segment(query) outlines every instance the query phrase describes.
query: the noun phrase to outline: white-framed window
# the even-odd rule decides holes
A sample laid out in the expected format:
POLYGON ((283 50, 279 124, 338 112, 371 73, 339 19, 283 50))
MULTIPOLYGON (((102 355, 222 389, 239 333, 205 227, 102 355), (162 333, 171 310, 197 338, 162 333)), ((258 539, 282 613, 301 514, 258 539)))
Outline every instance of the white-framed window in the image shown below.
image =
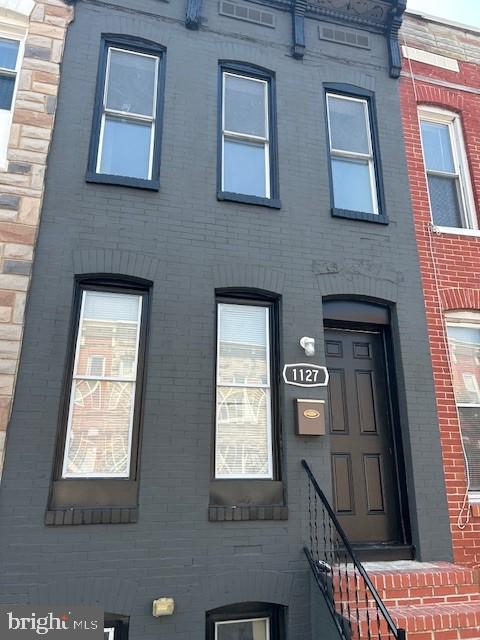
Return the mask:
POLYGON ((435 225, 441 228, 455 228, 478 229, 473 195, 464 143, 460 118, 457 114, 433 107, 420 107, 419 112, 419 117, 424 163, 426 173, 432 220, 435 225))
POLYGON ((155 144, 159 67, 160 57, 109 45, 107 52, 106 69, 103 91, 102 110, 96 164, 96 173, 147 180, 151 180, 153 176, 154 150, 155 144))
POLYGON ((451 374, 455 397, 460 423, 461 433, 468 464, 469 488, 473 498, 480 500, 480 392, 479 388, 480 380, 480 312, 461 311, 449 313, 446 319, 450 354, 455 354, 455 358, 451 358, 451 374))
POLYGON ((105 627, 104 630, 104 640, 115 640, 115 628, 111 627, 105 627))
POLYGON ((82 293, 80 315, 77 336, 69 405, 62 478, 128 478, 130 473, 133 422, 142 310, 142 295, 86 289, 82 293), (135 363, 128 373, 122 367, 122 360, 127 357, 135 363), (100 362, 98 351, 108 353, 108 357, 103 356, 100 362))
POLYGON ((221 191, 226 192, 270 199, 272 196, 270 161, 269 85, 268 80, 227 71, 222 71, 222 130, 221 191))
POLYGON ((219 302, 217 308, 217 360, 216 383, 215 478, 273 478, 272 427, 272 394, 271 383, 270 314, 272 310, 270 306, 225 302, 219 302))
POLYGON ((349 211, 379 215, 379 209, 374 151, 372 137, 372 129, 369 102, 366 98, 354 97, 336 93, 326 92, 328 133, 334 208, 349 211))
POLYGON ((24 35, 19 31, 12 29, 3 29, 0 23, 0 167, 6 168, 7 158, 7 151, 18 84, 18 77, 23 57, 24 41, 24 35))
POLYGON ((215 622, 215 640, 240 640, 244 639, 253 640, 270 640, 270 618, 265 617, 263 618, 255 618, 232 620, 228 620, 215 622))

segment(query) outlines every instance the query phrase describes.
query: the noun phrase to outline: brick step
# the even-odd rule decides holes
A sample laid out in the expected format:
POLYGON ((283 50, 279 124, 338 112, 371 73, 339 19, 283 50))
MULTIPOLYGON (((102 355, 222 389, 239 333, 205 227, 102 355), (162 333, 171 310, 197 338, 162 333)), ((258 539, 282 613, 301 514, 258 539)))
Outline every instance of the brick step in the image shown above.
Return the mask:
MULTIPOLYGON (((480 597, 480 570, 444 562, 432 563, 424 563, 407 561, 384 563, 365 563, 365 569, 387 608, 399 606, 466 603, 479 601, 480 597)), ((366 597, 363 581, 356 579, 352 569, 343 567, 339 574, 334 570, 333 583, 338 599, 341 590, 343 602, 349 601, 351 607, 357 606, 362 609, 373 604, 366 597)))
MULTIPOLYGON (((480 600, 466 604, 441 604, 431 605, 391 607, 389 612, 397 627, 407 630, 407 640, 453 640, 480 639, 480 600)), ((368 638, 389 637, 386 625, 382 620, 379 625, 375 616, 369 610, 370 622, 367 618, 367 609, 359 611, 359 622, 352 621, 352 637, 356 640, 367 640, 368 638)))

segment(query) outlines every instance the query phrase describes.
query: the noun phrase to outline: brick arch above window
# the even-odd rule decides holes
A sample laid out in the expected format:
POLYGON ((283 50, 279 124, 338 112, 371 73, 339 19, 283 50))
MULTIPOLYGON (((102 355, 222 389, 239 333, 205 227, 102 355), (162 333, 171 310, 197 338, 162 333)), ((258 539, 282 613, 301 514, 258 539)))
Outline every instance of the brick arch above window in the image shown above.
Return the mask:
POLYGON ((464 107, 464 100, 463 95, 444 88, 432 85, 418 83, 416 87, 417 98, 418 106, 426 105, 443 108, 457 113, 461 113, 464 107))
POLYGON ((443 289, 439 292, 442 308, 444 311, 465 310, 480 310, 480 289, 474 289, 470 288, 466 289, 449 288, 447 289, 443 289))

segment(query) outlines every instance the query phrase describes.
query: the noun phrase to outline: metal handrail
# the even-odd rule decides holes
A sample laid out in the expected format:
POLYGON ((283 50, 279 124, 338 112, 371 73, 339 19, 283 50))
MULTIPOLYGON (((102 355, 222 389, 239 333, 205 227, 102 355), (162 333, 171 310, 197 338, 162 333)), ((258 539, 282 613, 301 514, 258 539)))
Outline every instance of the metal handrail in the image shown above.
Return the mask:
MULTIPOLYGON (((364 567, 356 555, 338 519, 325 495, 321 489, 307 462, 303 459, 301 462, 316 493, 320 499, 334 526, 335 530, 343 545, 352 563, 362 578, 378 610, 381 614, 387 624, 389 630, 397 640, 405 640, 406 634, 404 629, 397 628, 364 567)), ((308 549, 305 549, 311 567, 313 559, 308 549)))

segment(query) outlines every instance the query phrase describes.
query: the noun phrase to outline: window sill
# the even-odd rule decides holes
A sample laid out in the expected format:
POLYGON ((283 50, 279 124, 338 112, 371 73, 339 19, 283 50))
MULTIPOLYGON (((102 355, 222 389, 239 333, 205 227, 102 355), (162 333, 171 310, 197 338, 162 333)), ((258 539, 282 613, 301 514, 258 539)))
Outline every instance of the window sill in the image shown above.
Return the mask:
POLYGON ((389 223, 388 218, 384 215, 367 213, 365 212, 360 212, 335 208, 331 208, 331 214, 333 217, 337 217, 355 220, 358 220, 376 223, 386 225, 389 223))
POLYGON ((452 235, 461 235, 475 237, 480 237, 480 230, 476 229, 463 228, 447 227, 433 225, 433 231, 436 233, 452 235))
POLYGON ((273 505, 269 506, 209 506, 208 511, 208 520, 211 522, 236 521, 259 521, 276 520, 281 521, 288 520, 288 508, 285 506, 273 505))
POLYGON ((208 518, 211 521, 274 520, 288 520, 288 510, 285 504, 283 482, 274 480, 236 479, 226 480, 214 479, 210 483, 208 518))
POLYGON ((265 198, 229 192, 219 191, 217 194, 217 199, 221 201, 230 201, 240 203, 267 207, 277 209, 281 209, 281 202, 279 199, 265 198))
POLYGON ((87 172, 86 177, 86 182, 91 183, 114 185, 141 189, 153 191, 159 191, 160 185, 159 180, 147 180, 136 178, 103 174, 99 174, 91 172, 87 172))
POLYGON ((104 524, 127 524, 136 523, 138 519, 138 508, 99 508, 95 509, 83 508, 69 508, 50 510, 45 511, 45 526, 64 526, 81 525, 104 524))

